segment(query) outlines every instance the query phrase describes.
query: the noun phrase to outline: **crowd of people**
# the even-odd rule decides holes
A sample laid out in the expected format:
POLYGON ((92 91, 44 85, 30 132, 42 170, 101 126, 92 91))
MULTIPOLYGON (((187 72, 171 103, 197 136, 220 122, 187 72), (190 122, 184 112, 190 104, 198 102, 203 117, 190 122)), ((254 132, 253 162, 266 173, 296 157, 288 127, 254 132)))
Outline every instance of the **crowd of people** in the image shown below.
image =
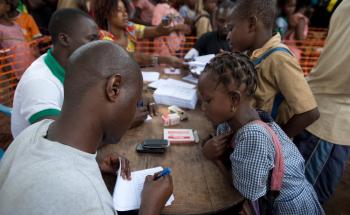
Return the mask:
MULTIPOLYGON (((198 91, 203 112, 209 118, 216 130, 217 135, 203 142, 202 153, 207 159, 213 161, 233 185, 248 202, 255 214, 325 214, 322 206, 330 199, 340 181, 350 155, 350 148, 348 127, 350 123, 350 89, 348 84, 350 53, 347 48, 350 44, 350 30, 349 25, 350 1, 244 0, 158 0, 0 0, 0 48, 5 49, 34 40, 44 35, 51 35, 52 48, 31 63, 36 56, 27 55, 28 69, 15 73, 19 81, 15 92, 11 120, 11 128, 14 139, 0 162, 0 214, 43 214, 115 214, 111 198, 100 173, 115 173, 120 165, 123 178, 130 179, 130 166, 128 160, 117 154, 109 154, 99 158, 99 149, 118 142, 127 130, 141 124, 147 118, 148 110, 137 105, 142 98, 143 85, 140 66, 157 66, 161 64, 186 69, 186 61, 202 55, 212 54, 216 55, 205 68, 198 81, 198 91), (295 52, 282 42, 286 40, 305 40, 308 36, 308 26, 329 27, 327 42, 316 66, 306 79, 295 52), (176 56, 186 38, 187 34, 198 38, 196 43, 183 59, 176 56), (153 55, 138 52, 136 46, 140 39, 154 41, 155 50, 153 55)), ((173 189, 171 175, 155 180, 157 175, 146 177, 139 214, 160 214, 173 189)), ((16 53, 27 53, 26 46, 21 46, 16 53)))

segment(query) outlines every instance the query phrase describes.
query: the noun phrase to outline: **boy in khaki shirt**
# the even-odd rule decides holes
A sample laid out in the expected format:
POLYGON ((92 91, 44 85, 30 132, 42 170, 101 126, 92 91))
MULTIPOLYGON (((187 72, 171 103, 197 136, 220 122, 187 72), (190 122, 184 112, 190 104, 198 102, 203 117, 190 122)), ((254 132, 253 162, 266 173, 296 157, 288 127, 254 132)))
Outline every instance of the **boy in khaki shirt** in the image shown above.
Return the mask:
POLYGON ((303 75, 302 69, 295 58, 287 47, 281 43, 281 38, 279 34, 273 35, 274 20, 276 12, 275 1, 267 0, 255 0, 249 1, 243 0, 239 0, 235 9, 232 15, 230 26, 231 31, 228 36, 232 48, 236 51, 243 52, 247 50, 251 57, 251 60, 255 63, 258 74, 258 84, 255 99, 255 107, 261 109, 270 113, 281 126, 289 137, 293 137, 298 134, 304 129, 318 119, 319 115, 316 102, 310 89, 303 75))
POLYGON ((296 137, 294 141, 298 146, 299 150, 306 161, 305 172, 308 179, 314 187, 320 201, 323 204, 330 198, 341 179, 350 155, 350 87, 349 83, 350 77, 350 53, 349 49, 350 43, 350 21, 349 17, 350 11, 350 1, 343 1, 336 10, 332 17, 327 42, 316 66, 307 79, 313 93, 314 93, 320 112, 320 119, 310 126, 306 128, 306 131, 296 137))

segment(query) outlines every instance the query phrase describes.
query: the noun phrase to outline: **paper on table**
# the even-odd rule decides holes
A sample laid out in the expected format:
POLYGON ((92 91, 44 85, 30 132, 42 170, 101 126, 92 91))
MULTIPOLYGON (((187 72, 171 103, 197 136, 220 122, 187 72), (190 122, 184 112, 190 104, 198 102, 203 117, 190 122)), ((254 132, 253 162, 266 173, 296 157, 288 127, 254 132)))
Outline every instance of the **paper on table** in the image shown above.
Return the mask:
POLYGON ((148 72, 142 71, 143 81, 146 82, 150 82, 157 81, 159 79, 160 75, 160 73, 158 72, 148 72))
MULTIPOLYGON (((153 175, 158 172, 162 171, 164 169, 161 167, 156 167, 154 168, 137 171, 132 172, 131 175, 132 181, 123 180, 119 173, 113 195, 113 205, 115 210, 120 211, 126 211, 139 209, 141 204, 141 196, 145 179, 147 175, 153 175)), ((166 203, 166 207, 167 206, 171 205, 174 200, 174 195, 171 196, 166 203)))
POLYGON ((191 84, 181 81, 179 81, 174 79, 168 78, 170 79, 160 79, 156 81, 149 84, 148 87, 152 88, 157 89, 160 87, 181 87, 191 89, 193 89, 197 86, 192 84, 191 84))
POLYGON ((206 64, 210 62, 210 60, 214 58, 215 56, 214 54, 210 54, 208 55, 204 55, 196 57, 195 58, 195 62, 200 62, 206 64))
POLYGON ((180 69, 170 68, 165 68, 164 71, 165 74, 174 75, 180 75, 181 74, 181 70, 180 69))
POLYGON ((157 104, 170 105, 175 105, 179 107, 191 109, 195 109, 197 101, 197 93, 195 89, 188 88, 177 86, 164 86, 160 87, 155 91, 153 95, 154 99, 157 104))
POLYGON ((160 79, 158 80, 153 82, 149 84, 148 83, 148 87, 155 89, 156 89, 164 85, 165 85, 166 81, 166 79, 160 79))
POLYGON ((188 75, 182 78, 183 80, 196 84, 198 84, 198 79, 196 78, 191 74, 188 75))
POLYGON ((194 58, 194 61, 188 62, 188 63, 190 67, 191 72, 194 73, 198 75, 200 75, 204 69, 207 63, 209 63, 211 59, 215 57, 214 53, 209 55, 207 55, 199 56, 194 58))

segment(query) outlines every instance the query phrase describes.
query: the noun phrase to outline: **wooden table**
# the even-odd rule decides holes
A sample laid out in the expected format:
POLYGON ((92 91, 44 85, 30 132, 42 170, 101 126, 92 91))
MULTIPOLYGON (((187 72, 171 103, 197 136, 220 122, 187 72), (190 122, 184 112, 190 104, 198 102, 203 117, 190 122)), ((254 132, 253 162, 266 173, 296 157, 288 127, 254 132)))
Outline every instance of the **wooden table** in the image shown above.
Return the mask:
MULTIPOLYGON (((105 147, 103 152, 117 152, 128 158, 131 162, 133 171, 160 166, 169 167, 173 170, 172 174, 174 186, 174 192, 175 200, 172 205, 164 209, 163 214, 203 214, 215 212, 234 206, 243 200, 241 196, 233 187, 231 183, 227 181, 215 165, 211 162, 205 159, 201 151, 201 145, 203 141, 213 130, 211 123, 206 119, 201 111, 197 107, 197 110, 187 112, 189 120, 171 128, 191 128, 197 130, 200 138, 200 143, 192 145, 172 145, 165 154, 140 154, 135 151, 136 145, 142 142, 146 139, 163 139, 163 125, 160 115, 154 117, 151 121, 147 121, 141 126, 137 128, 129 130, 118 144, 105 147)), ((115 177, 105 177, 106 184, 111 192, 113 190, 115 182, 115 177)), ((158 111, 165 113, 167 109, 161 106, 158 111)))

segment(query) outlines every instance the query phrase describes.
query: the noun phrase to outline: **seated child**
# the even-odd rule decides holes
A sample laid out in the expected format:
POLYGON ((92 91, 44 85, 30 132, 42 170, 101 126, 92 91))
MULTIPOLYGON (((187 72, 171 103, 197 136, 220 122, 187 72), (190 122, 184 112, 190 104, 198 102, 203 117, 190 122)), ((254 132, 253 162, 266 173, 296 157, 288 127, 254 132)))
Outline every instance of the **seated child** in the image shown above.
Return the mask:
POLYGON ((218 2, 217 0, 199 0, 198 4, 197 5, 197 16, 194 22, 194 25, 196 29, 196 34, 197 38, 200 38, 205 33, 213 31, 213 17, 216 11, 218 2))
MULTIPOLYGON (((288 18, 288 31, 285 37, 288 40, 304 40, 307 38, 308 32, 309 23, 309 19, 305 14, 307 10, 306 6, 302 5, 302 3, 297 3, 297 8, 293 14, 288 18)), ((289 0, 292 1, 297 1, 295 0, 289 0)))
POLYGON ((297 0, 280 0, 279 5, 281 12, 280 16, 277 19, 276 24, 281 33, 282 37, 288 40, 302 40, 306 39, 308 32, 308 28, 309 20, 304 14, 306 11, 306 7, 303 6, 302 3, 298 3, 297 0))
POLYGON ((274 20, 276 9, 274 1, 266 0, 251 0, 253 1, 238 0, 229 25, 231 30, 229 37, 231 47, 236 51, 243 52, 248 51, 251 59, 253 61, 258 72, 258 83, 255 95, 255 107, 268 112, 284 130, 289 137, 293 137, 319 118, 319 114, 316 102, 312 93, 306 81, 302 70, 297 60, 286 46, 281 43, 281 37, 278 33, 273 35, 274 20))
POLYGON ((271 118, 268 113, 261 111, 256 111, 251 105, 258 83, 257 72, 248 57, 242 54, 226 52, 218 55, 208 64, 199 79, 198 87, 202 102, 202 108, 206 115, 215 125, 219 125, 217 131, 218 135, 205 143, 202 150, 205 157, 215 162, 223 173, 230 178, 235 188, 246 198, 250 200, 257 211, 263 212, 262 206, 272 206, 272 210, 266 214, 324 214, 323 210, 317 199, 317 196, 311 185, 306 179, 304 173, 304 160, 297 148, 283 131, 271 118), (221 158, 229 150, 230 155, 224 158, 230 161, 227 169, 221 158), (261 203, 272 195, 275 197, 269 202, 261 203))
POLYGON ((288 24, 288 20, 291 15, 295 12, 296 8, 296 0, 278 0, 278 6, 279 12, 278 16, 276 20, 276 24, 277 30, 281 35, 283 37, 286 35, 289 28, 288 24))
POLYGON ((184 19, 185 19, 185 23, 188 24, 192 25, 196 18, 196 9, 195 11, 197 0, 185 0, 183 5, 180 7, 179 12, 184 19))
POLYGON ((27 43, 26 44, 25 36, 23 35, 21 27, 10 18, 16 13, 18 2, 11 0, 0 0, 0 49, 11 49, 11 53, 15 56, 10 60, 14 62, 11 68, 15 70, 16 79, 20 79, 25 70, 34 60, 34 56, 33 51, 27 43))
POLYGON ((281 11, 281 16, 277 18, 276 25, 278 26, 278 30, 281 34, 284 39, 289 41, 288 46, 294 55, 299 61, 301 59, 302 51, 297 45, 294 41, 297 40, 302 40, 306 39, 308 33, 308 29, 309 19, 301 12, 303 11, 305 12, 306 7, 301 7, 301 4, 298 4, 298 10, 296 10, 297 6, 297 0, 280 0, 280 3, 279 3, 281 11), (281 26, 281 23, 285 23, 286 21, 285 26, 281 26))

